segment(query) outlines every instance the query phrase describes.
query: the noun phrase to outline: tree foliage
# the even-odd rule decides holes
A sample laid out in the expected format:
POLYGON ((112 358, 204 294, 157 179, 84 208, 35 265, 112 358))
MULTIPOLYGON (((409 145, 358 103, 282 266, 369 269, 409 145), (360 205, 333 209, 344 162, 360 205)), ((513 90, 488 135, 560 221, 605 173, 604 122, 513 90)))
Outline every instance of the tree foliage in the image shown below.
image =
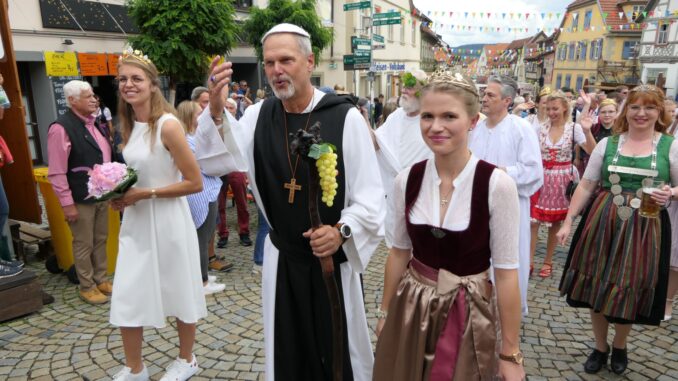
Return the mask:
POLYGON ((137 35, 128 39, 134 49, 142 50, 154 63, 161 72, 170 76, 173 82, 203 82, 207 71, 209 56, 227 54, 235 44, 237 29, 234 19, 235 12, 230 0, 128 0, 128 13, 141 32, 137 35))
POLYGON ((320 54, 324 48, 330 44, 333 38, 332 30, 323 26, 315 8, 316 5, 314 0, 271 0, 267 8, 262 9, 257 7, 253 7, 250 12, 250 16, 243 26, 246 40, 255 48, 259 60, 263 61, 263 53, 261 39, 268 30, 279 23, 291 23, 299 26, 306 30, 310 35, 316 64, 319 63, 320 54))

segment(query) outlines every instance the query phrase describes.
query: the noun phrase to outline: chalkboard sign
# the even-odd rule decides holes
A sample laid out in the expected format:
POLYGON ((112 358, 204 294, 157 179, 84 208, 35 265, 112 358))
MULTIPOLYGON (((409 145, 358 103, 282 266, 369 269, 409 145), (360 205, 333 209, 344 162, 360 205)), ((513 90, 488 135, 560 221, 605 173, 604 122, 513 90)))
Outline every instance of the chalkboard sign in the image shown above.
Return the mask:
POLYGON ((55 99, 55 103, 57 112, 57 117, 64 115, 68 110, 68 106, 67 101, 64 96, 63 86, 67 83, 72 80, 82 80, 82 77, 78 76, 74 76, 70 77, 50 77, 52 84, 55 99))
POLYGON ((170 92, 170 78, 166 76, 159 76, 160 88, 166 100, 169 100, 170 92))

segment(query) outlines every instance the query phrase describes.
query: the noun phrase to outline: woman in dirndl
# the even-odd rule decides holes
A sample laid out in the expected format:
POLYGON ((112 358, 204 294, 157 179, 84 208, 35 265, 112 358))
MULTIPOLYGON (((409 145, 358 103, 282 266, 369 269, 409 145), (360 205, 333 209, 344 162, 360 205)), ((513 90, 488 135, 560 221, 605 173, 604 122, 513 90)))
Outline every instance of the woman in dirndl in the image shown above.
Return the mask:
POLYGON ((667 205, 678 193, 678 187, 662 186, 656 183, 678 184, 678 146, 672 136, 664 134, 670 122, 664 111, 664 96, 661 90, 651 85, 641 85, 631 90, 614 127, 614 136, 601 140, 591 155, 586 171, 573 197, 566 219, 557 235, 563 245, 570 233, 574 219, 581 211, 600 182, 602 188, 582 218, 573 237, 560 286, 560 293, 566 296, 570 307, 590 308, 595 347, 583 366, 586 373, 595 373, 605 366, 611 351, 610 367, 614 373, 623 374, 628 364, 626 343, 633 324, 659 325, 665 311, 671 242, 671 229, 667 211, 663 208, 655 218, 647 214, 641 215, 642 204, 641 199, 644 192, 659 206, 667 205), (609 323, 615 324, 615 334, 611 349, 607 341, 609 323))
MULTIPOLYGON (((678 291, 678 202, 668 207, 668 211, 671 222, 672 229, 670 271, 669 276, 667 298, 664 319, 662 320, 667 321, 672 318, 673 302, 678 291)), ((665 113, 670 116, 671 120, 667 133, 675 137, 678 132, 678 115, 676 115, 676 102, 666 98, 665 103, 666 108, 665 113)))
POLYGON ((373 380, 403 381, 430 380, 489 380, 498 375, 510 381, 523 379, 522 355, 519 348, 519 335, 521 312, 518 282, 518 225, 514 223, 519 211, 517 190, 513 180, 504 172, 474 156, 468 149, 468 133, 478 121, 479 99, 475 85, 459 74, 436 72, 421 93, 421 130, 424 140, 434 154, 433 160, 422 161, 403 171, 396 177, 392 215, 396 219, 392 225, 394 241, 388 257, 385 271, 384 292, 377 329, 378 337, 373 380), (490 259, 494 265, 495 288, 490 280, 490 259), (498 345, 497 322, 501 328, 501 346, 498 345))
POLYGON ((556 245, 556 235, 560 222, 564 220, 569 206, 569 200, 566 194, 567 187, 570 181, 578 182, 579 175, 572 162, 572 155, 575 143, 588 153, 594 149, 596 142, 590 131, 592 124, 592 113, 588 113, 581 118, 581 125, 568 121, 571 113, 568 101, 564 93, 559 91, 547 96, 547 106, 548 122, 539 126, 537 132, 541 149, 544 172, 544 180, 542 188, 532 196, 531 201, 531 258, 534 257, 540 224, 548 225, 548 233, 546 255, 539 276, 543 278, 551 277, 552 271, 552 260, 556 245))

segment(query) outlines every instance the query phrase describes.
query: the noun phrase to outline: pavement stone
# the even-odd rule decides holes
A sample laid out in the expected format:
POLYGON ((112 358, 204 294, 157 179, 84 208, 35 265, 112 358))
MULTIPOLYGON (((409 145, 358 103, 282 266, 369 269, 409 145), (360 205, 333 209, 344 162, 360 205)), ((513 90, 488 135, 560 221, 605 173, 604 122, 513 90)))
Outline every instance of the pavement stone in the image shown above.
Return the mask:
MULTIPOLYGON (((44 307, 37 313, 0 324, 0 380, 106 380, 121 368, 124 356, 119 331, 108 323, 109 305, 97 306, 87 305, 78 298, 76 286, 69 283, 64 275, 47 273, 42 262, 35 259, 36 247, 29 247, 29 267, 37 273, 44 289, 55 297, 55 302, 44 307)), ((596 375, 584 374, 582 365, 591 350, 593 341, 588 310, 570 308, 557 290, 566 256, 565 248, 558 247, 554 260, 553 276, 544 280, 536 275, 542 263, 545 249, 545 235, 543 230, 535 259, 535 275, 530 279, 529 315, 523 318, 522 343, 528 380, 678 380, 678 318, 658 327, 635 326, 628 343, 630 364, 627 373, 620 377, 605 369, 596 375)), ((195 352, 203 370, 192 380, 264 380, 263 323, 261 313, 261 276, 252 272, 252 248, 239 245, 237 235, 232 236, 226 249, 217 249, 217 253, 235 264, 233 270, 225 273, 211 273, 226 285, 226 291, 207 297, 209 316, 197 325, 195 352)), ((158 380, 179 352, 174 321, 168 321, 167 327, 159 329, 145 328, 144 358, 153 380, 158 380)), ((363 277, 367 315, 373 344, 377 342, 373 331, 376 324, 375 311, 381 300, 383 272, 387 250, 382 244, 376 252, 363 277)), ((250 203, 252 240, 256 231, 256 208, 250 203)), ((230 225, 236 230, 236 211, 230 208, 227 214, 230 225)))

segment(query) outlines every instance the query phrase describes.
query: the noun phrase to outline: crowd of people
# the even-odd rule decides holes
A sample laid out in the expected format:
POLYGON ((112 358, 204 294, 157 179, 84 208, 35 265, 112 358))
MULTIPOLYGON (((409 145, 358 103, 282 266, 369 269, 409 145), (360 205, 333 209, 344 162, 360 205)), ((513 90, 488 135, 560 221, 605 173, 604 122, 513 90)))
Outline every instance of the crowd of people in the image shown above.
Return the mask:
MULTIPOLYGON (((622 374, 628 366, 627 341, 633 324, 653 326, 671 318, 673 299, 678 288, 678 210, 678 186, 678 147, 672 138, 678 124, 674 104, 655 86, 620 87, 612 94, 582 92, 576 100, 571 89, 541 88, 534 101, 520 95, 514 79, 491 75, 482 95, 474 82, 457 73, 441 69, 430 75, 416 69, 402 75, 402 93, 398 99, 354 99, 342 87, 314 89, 310 80, 315 63, 308 32, 293 24, 279 24, 262 36, 264 68, 273 96, 251 91, 245 81, 234 82, 231 62, 212 61, 208 80, 175 109, 163 98, 155 65, 140 52, 126 51, 118 62, 119 128, 113 128, 110 114, 87 82, 71 81, 63 87, 69 110, 48 129, 49 176, 73 236, 73 249, 81 299, 92 304, 110 303, 110 323, 120 328, 126 360, 115 381, 150 379, 143 358, 143 327, 164 327, 168 317, 176 318, 180 353, 161 380, 185 380, 200 371, 193 350, 197 323, 207 315, 205 296, 225 290, 209 270, 226 271, 234 265, 214 254, 229 243, 225 204, 231 196, 236 206, 239 244, 250 247, 248 199, 256 201, 259 223, 253 257, 253 271, 261 275, 266 379, 330 380, 339 372, 344 380, 486 380, 497 375, 508 381, 525 379, 520 342, 521 317, 529 314, 527 301, 540 225, 548 226, 546 252, 538 277, 552 277, 556 244, 566 245, 578 218, 559 288, 570 306, 590 309, 594 344, 583 370, 595 374, 609 362, 613 373, 622 374), (87 172, 80 169, 115 160, 119 157, 138 172, 138 183, 110 205, 123 214, 114 282, 106 275, 107 204, 87 197, 87 172), (319 127, 321 140, 332 144, 338 157, 335 204, 318 206, 309 198, 311 165, 290 149, 290 136, 319 127), (388 248, 381 305, 376 309, 378 344, 373 354, 360 277, 383 238, 388 248), (607 344, 608 324, 615 324, 614 341, 607 344), (335 271, 327 277, 325 265, 330 261, 335 271), (315 225, 314 210, 322 222, 315 225)), ((11 264, 0 262, 2 272, 11 264)))

